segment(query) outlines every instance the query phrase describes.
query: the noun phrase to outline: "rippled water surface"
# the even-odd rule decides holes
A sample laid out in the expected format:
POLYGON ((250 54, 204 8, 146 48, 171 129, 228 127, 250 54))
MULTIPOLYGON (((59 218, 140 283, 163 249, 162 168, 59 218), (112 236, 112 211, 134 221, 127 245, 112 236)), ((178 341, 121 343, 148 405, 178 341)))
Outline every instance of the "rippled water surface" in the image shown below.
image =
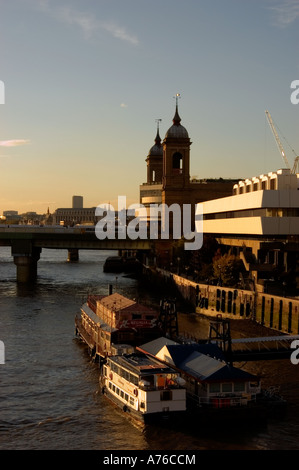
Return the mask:
MULTIPOLYGON (((38 266, 38 279, 33 287, 18 286, 16 282, 16 270, 8 248, 0 248, 0 339, 5 343, 5 364, 0 365, 0 449, 9 449, 126 450, 180 450, 215 449, 298 449, 299 418, 298 399, 299 366, 292 369, 284 386, 293 406, 291 414, 286 420, 268 423, 267 429, 227 433, 228 429, 219 429, 210 435, 199 432, 188 433, 172 430, 165 432, 156 426, 143 431, 134 426, 99 393, 98 379, 99 375, 98 365, 91 362, 84 347, 74 336, 74 318, 89 293, 108 293, 108 285, 112 284, 119 292, 132 298, 159 301, 157 294, 145 290, 137 281, 126 276, 103 273, 103 261, 112 253, 101 251, 81 251, 79 263, 67 263, 67 253, 63 250, 43 250, 38 266)), ((267 374, 281 376, 281 360, 270 369, 268 364, 264 365, 267 374)), ((183 322, 185 328, 194 322, 199 325, 198 320, 184 315, 183 322)))

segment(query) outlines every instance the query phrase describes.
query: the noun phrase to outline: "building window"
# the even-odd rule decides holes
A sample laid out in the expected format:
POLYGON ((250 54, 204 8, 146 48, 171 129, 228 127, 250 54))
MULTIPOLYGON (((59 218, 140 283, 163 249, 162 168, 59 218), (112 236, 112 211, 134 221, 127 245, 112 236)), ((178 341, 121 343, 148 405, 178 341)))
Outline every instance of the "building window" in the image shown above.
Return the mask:
POLYGON ((182 169, 182 164, 183 158, 181 153, 177 152, 173 154, 172 161, 172 168, 175 169, 182 169))
POLYGON ((273 179, 270 180, 270 188, 271 190, 275 190, 277 189, 276 186, 276 182, 277 180, 273 178, 273 179))

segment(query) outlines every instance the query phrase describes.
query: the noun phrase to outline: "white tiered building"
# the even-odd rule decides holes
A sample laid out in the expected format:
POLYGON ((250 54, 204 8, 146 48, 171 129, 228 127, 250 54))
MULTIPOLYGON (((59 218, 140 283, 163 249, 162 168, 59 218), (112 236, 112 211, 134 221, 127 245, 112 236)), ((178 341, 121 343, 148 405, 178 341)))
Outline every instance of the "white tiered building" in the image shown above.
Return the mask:
POLYGON ((278 236, 299 235, 299 204, 298 175, 292 174, 290 170, 286 169, 282 169, 277 171, 242 181, 234 185, 232 196, 203 202, 204 220, 204 233, 239 235, 278 236))
POLYGON ((296 279, 298 252, 299 254, 299 174, 294 174, 290 169, 280 169, 280 170, 241 181, 234 185, 232 196, 207 201, 203 202, 203 233, 215 236, 220 244, 230 248, 240 255, 247 270, 255 280, 272 278, 274 272, 287 273, 296 279))

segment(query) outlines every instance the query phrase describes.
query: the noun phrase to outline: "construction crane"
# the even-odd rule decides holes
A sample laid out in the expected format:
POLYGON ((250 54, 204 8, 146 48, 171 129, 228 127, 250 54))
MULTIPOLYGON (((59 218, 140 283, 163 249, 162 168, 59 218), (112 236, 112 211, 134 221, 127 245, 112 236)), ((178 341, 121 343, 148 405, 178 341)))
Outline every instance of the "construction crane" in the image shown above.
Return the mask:
POLYGON ((271 116, 269 112, 269 111, 266 110, 265 112, 271 129, 273 133, 275 139, 280 153, 283 158, 286 165, 288 169, 290 169, 292 174, 294 174, 298 172, 298 168, 299 156, 296 156, 296 154, 292 148, 292 150, 295 155, 295 158, 292 170, 291 169, 283 147, 279 138, 278 134, 276 130, 271 116))

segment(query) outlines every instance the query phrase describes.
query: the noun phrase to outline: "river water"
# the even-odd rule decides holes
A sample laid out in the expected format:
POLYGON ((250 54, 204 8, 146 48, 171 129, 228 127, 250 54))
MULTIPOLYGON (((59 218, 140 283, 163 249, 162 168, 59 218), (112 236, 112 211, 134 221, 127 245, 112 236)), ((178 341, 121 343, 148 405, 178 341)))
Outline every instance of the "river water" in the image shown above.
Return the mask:
MULTIPOLYGON (((134 426, 99 393, 99 366, 91 361, 83 345, 75 337, 74 318, 89 293, 108 294, 108 285, 112 284, 117 291, 127 296, 146 302, 159 302, 159 295, 148 291, 137 280, 121 275, 103 273, 103 262, 112 252, 96 251, 81 251, 79 263, 67 263, 67 252, 63 250, 43 250, 38 265, 38 280, 32 288, 16 284, 16 268, 12 261, 9 248, 0 248, 0 339, 5 345, 5 364, 0 364, 0 450, 6 450, 157 450, 166 451, 232 449, 299 449, 298 439, 299 429, 299 366, 290 365, 288 360, 247 365, 252 372, 262 372, 270 384, 279 382, 291 405, 291 410, 283 420, 271 420, 264 429, 231 430, 229 425, 210 434, 195 431, 188 433, 177 430, 168 430, 166 434, 156 426, 143 431, 134 426)), ((200 319, 183 313, 180 321, 183 328, 193 331, 200 327, 200 319)))

